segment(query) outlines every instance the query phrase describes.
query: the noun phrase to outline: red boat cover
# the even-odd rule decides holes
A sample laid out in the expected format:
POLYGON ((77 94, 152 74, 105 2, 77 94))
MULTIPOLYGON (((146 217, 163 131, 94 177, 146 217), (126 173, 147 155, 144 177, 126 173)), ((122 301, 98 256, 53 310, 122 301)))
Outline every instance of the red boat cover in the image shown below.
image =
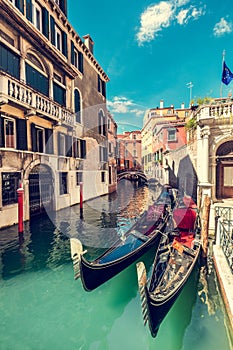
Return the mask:
POLYGON ((183 229, 189 230, 193 230, 196 218, 196 213, 193 209, 189 208, 178 208, 173 210, 173 217, 176 224, 178 228, 183 229))

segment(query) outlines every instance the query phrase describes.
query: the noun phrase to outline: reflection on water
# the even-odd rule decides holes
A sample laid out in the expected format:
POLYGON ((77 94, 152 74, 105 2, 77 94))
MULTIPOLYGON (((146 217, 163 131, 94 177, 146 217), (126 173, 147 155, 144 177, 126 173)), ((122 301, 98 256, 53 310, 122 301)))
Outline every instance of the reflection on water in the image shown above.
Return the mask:
MULTIPOLYGON (((229 350, 230 346, 225 325, 225 319, 218 291, 214 272, 201 271, 200 276, 195 272, 162 324, 157 337, 152 338, 148 329, 143 326, 135 263, 90 294, 84 291, 80 281, 73 280, 73 269, 70 253, 69 237, 74 236, 80 237, 89 250, 89 255, 93 256, 101 249, 105 249, 120 232, 128 229, 156 198, 158 194, 155 190, 147 187, 136 188, 128 181, 123 181, 117 193, 90 201, 84 204, 84 220, 79 220, 79 206, 63 210, 49 218, 39 217, 25 224, 25 233, 19 236, 15 227, 0 231, 0 350, 67 349, 71 350, 84 349, 116 350, 120 348, 130 350, 164 349, 169 350, 217 350, 221 349, 229 350)), ((154 249, 152 248, 142 259, 149 270, 153 261, 154 249)))

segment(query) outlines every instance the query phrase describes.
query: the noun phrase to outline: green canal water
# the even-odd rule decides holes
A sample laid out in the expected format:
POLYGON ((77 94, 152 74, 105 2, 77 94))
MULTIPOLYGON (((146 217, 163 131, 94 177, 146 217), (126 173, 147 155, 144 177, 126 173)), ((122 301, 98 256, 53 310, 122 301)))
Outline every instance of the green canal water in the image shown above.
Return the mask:
MULTIPOLYGON (((157 194, 153 189, 145 187, 135 188, 128 182, 123 182, 117 193, 90 201, 84 205, 84 222, 79 220, 79 205, 47 217, 39 217, 26 224, 24 234, 19 236, 15 226, 0 232, 0 350, 145 350, 153 349, 158 350, 228 350, 232 349, 222 302, 219 293, 214 270, 210 267, 207 274, 204 269, 193 275, 162 324, 157 337, 152 339, 148 328, 143 325, 135 264, 133 264, 121 273, 92 292, 85 292, 79 280, 74 280, 73 266, 70 256, 70 237, 79 237, 89 249, 89 254, 93 256, 102 248, 103 242, 110 242, 116 232, 124 232, 148 206, 157 194)), ((145 263, 148 270, 150 270, 154 252, 153 248, 141 258, 145 263)))

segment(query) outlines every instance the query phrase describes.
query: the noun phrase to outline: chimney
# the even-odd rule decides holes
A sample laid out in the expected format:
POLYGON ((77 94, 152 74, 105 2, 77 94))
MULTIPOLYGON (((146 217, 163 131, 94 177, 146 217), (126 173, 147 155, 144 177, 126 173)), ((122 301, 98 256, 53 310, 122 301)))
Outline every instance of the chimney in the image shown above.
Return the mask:
POLYGON ((181 105, 181 109, 184 109, 185 108, 185 104, 183 102, 181 105))
POLYGON ((84 42, 86 46, 93 55, 93 49, 94 43, 92 39, 88 33, 87 35, 83 36, 84 42))
POLYGON ((160 108, 164 108, 164 102, 161 98, 160 103, 160 108))

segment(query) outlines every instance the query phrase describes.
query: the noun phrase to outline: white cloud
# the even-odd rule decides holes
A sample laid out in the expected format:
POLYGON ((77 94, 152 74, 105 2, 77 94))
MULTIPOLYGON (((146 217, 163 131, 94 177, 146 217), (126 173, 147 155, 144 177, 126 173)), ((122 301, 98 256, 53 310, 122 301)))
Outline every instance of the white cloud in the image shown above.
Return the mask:
POLYGON ((163 28, 168 27, 173 16, 174 9, 171 2, 162 1, 158 4, 150 6, 141 14, 141 19, 140 21, 141 25, 138 33, 137 34, 137 39, 139 44, 142 44, 144 42, 148 42, 154 39, 158 32, 162 30, 163 28))
POLYGON ((205 6, 195 7, 192 5, 185 8, 180 8, 191 2, 188 0, 171 0, 167 1, 162 1, 157 4, 148 6, 145 11, 141 14, 140 21, 140 27, 136 36, 138 44, 141 45, 145 42, 149 42, 153 40, 163 29, 171 25, 176 22, 181 25, 187 24, 189 20, 197 20, 201 16, 205 14, 205 6))
POLYGON ((221 18, 221 20, 217 23, 215 25, 213 29, 214 35, 218 37, 219 37, 227 33, 231 33, 232 31, 232 23, 230 22, 226 22, 228 21, 223 18, 221 18))
POLYGON ((181 25, 185 23, 186 23, 188 15, 189 10, 187 9, 183 9, 185 10, 181 10, 178 14, 176 18, 177 18, 177 22, 181 25))
POLYGON ((176 6, 179 7, 183 6, 190 2, 190 0, 177 0, 176 2, 176 6))
POLYGON ((201 7, 198 9, 194 7, 193 9, 192 7, 191 16, 194 20, 196 20, 201 16, 205 15, 205 5, 202 9, 201 7))
POLYGON ((205 7, 195 8, 197 7, 190 6, 189 8, 180 10, 180 11, 176 17, 178 24, 183 25, 183 24, 187 24, 189 20, 196 20, 201 16, 205 14, 205 7))
POLYGON ((111 100, 113 101, 107 101, 107 104, 110 111, 114 116, 115 113, 120 114, 131 113, 137 115, 135 116, 140 116, 144 114, 145 110, 144 108, 139 108, 139 106, 131 100, 123 96, 116 96, 111 100))

